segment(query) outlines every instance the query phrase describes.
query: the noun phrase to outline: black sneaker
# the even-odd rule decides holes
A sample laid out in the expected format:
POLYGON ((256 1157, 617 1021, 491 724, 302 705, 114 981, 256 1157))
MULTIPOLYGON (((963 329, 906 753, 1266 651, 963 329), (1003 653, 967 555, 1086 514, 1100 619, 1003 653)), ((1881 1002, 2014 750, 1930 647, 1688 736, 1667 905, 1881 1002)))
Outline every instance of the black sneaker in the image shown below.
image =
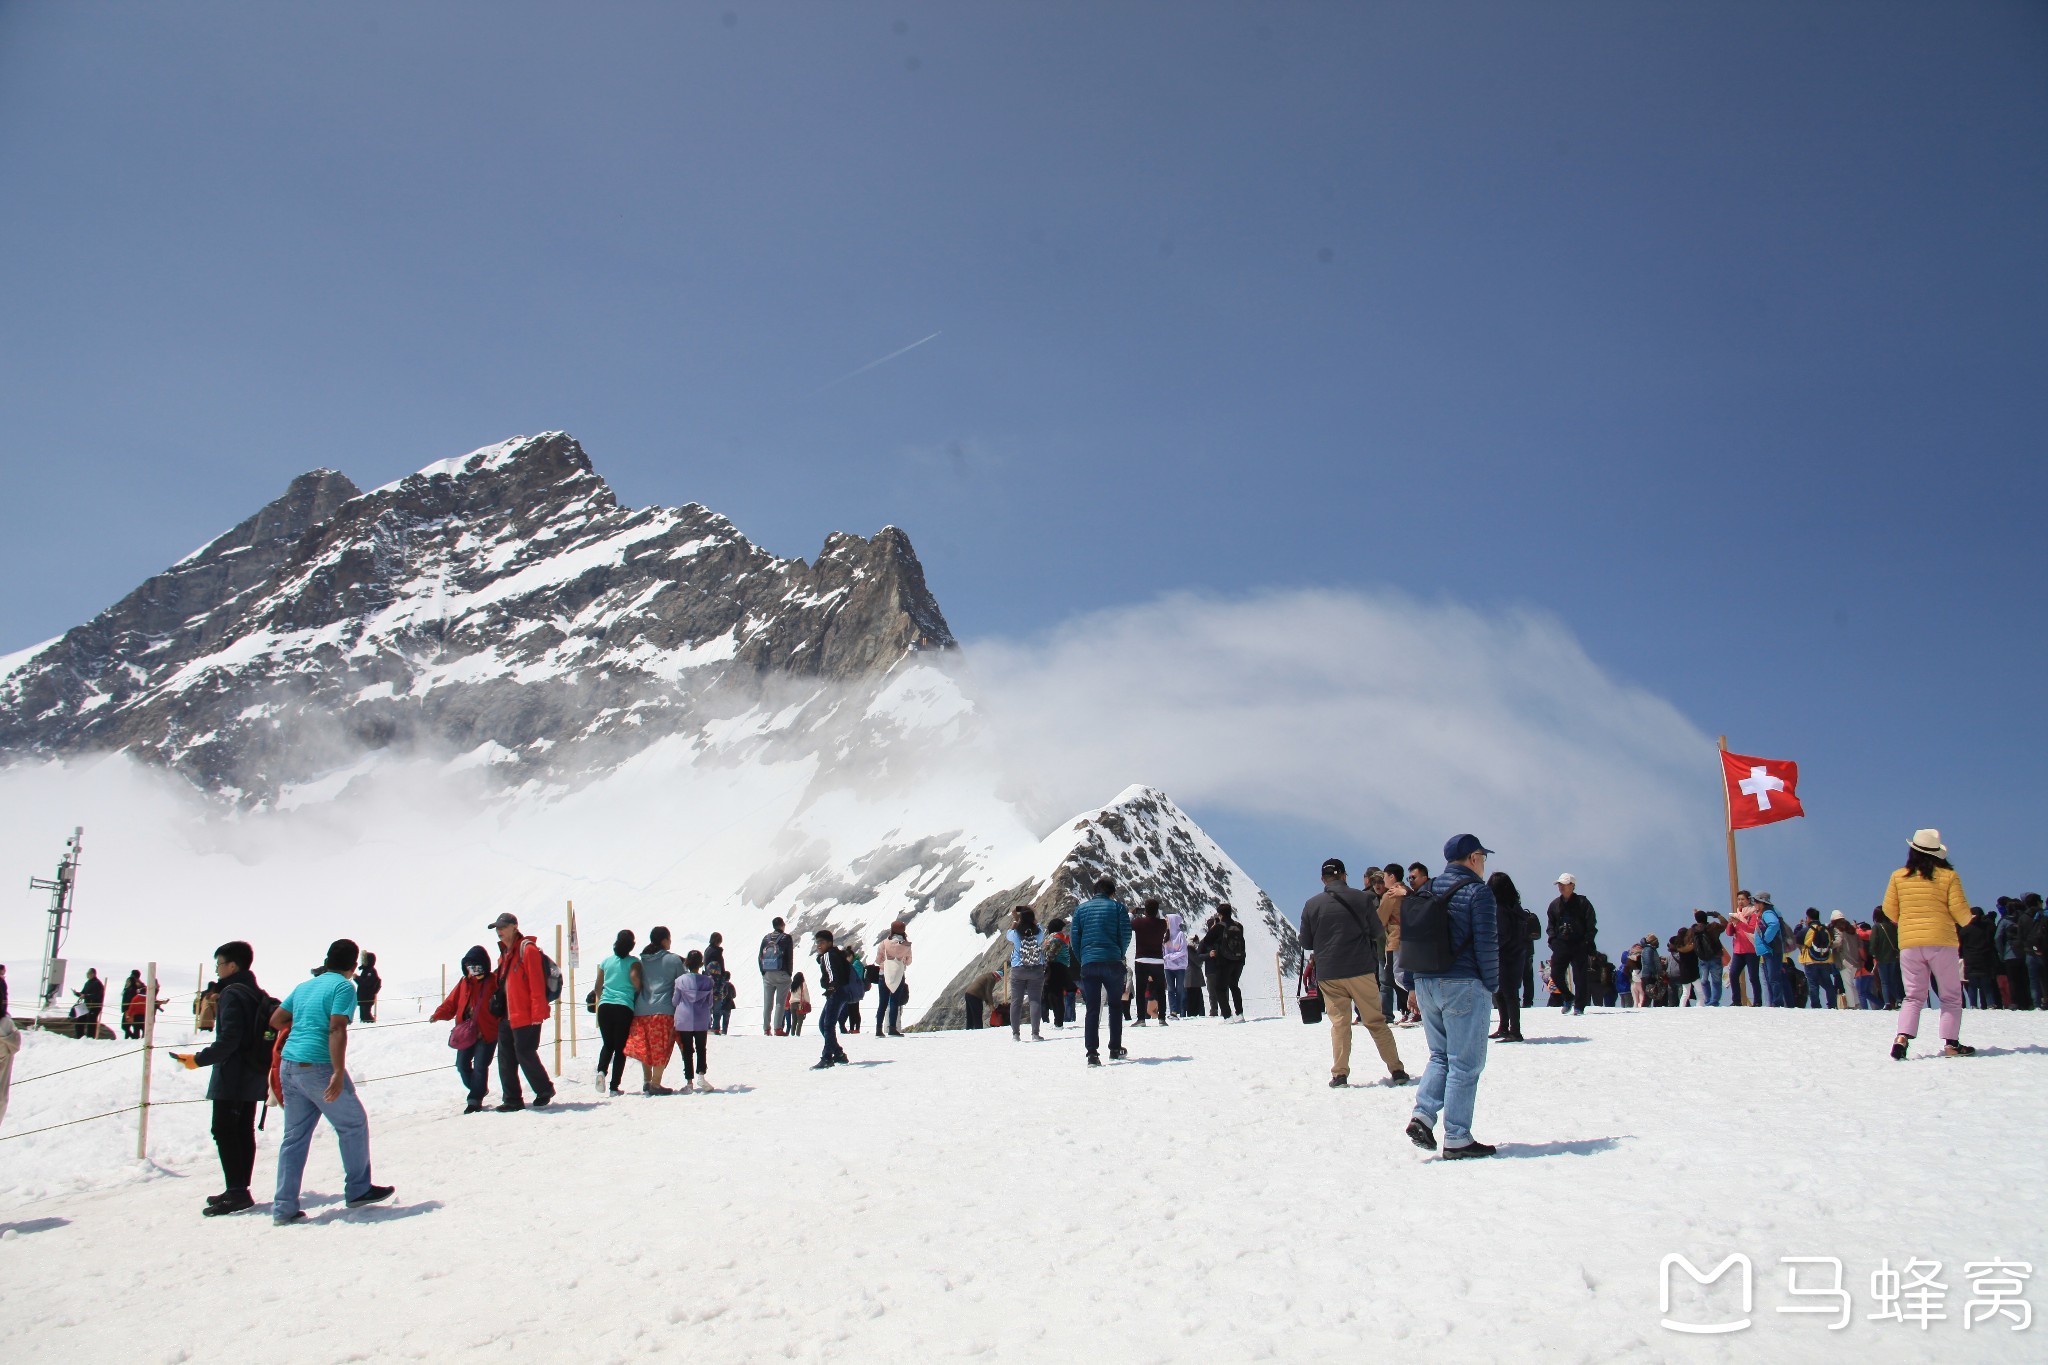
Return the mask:
POLYGON ((817 1070, 825 1070, 829 1069, 835 1065, 834 1060, 830 1058, 823 1058, 808 1069, 817 1070))
POLYGON ((1086 1063, 1089 1067, 1100 1067, 1102 1064, 1100 1057, 1094 1053, 1087 1054, 1086 1063))
POLYGON ((1387 1085, 1397 1087, 1412 1083, 1412 1077, 1403 1070, 1397 1070, 1389 1074, 1387 1085))
POLYGON ((1110 1056, 1112 1060, 1120 1060, 1128 1056, 1128 1049, 1121 1047, 1114 1047, 1110 1049, 1110 1056))
POLYGON ((381 1202, 390 1199, 395 1192, 395 1187, 372 1185, 363 1195, 346 1200, 346 1206, 352 1208, 361 1207, 381 1202))
POLYGON ((209 1195, 205 1197, 206 1204, 210 1206, 230 1201, 234 1196, 234 1192, 224 1191, 218 1194, 209 1195))
POLYGON ((283 1226, 307 1222, 308 1216, 302 1209, 287 1216, 276 1216, 273 1220, 274 1226, 283 1226))
POLYGON ((203 1216, 210 1217, 223 1216, 243 1211, 254 1206, 254 1201, 250 1194, 245 1191, 209 1197, 206 1208, 202 1212, 203 1216))
POLYGON ((464 1107, 463 1114, 472 1114, 483 1111, 485 1107, 480 1101, 471 1101, 464 1107))
POLYGON ((1420 1117, 1412 1117, 1406 1129, 1406 1134, 1415 1145, 1426 1150, 1436 1150, 1437 1142, 1429 1126, 1420 1117))
POLYGON ((1347 1088, 1349 1084, 1348 1075, 1333 1075, 1328 1083, 1330 1088, 1347 1088))
POLYGON ((1975 1055, 1976 1048, 1965 1045, 1956 1040, 1946 1040, 1942 1055, 1965 1057, 1975 1055))
POLYGON ((1890 1050, 1890 1055, 1895 1060, 1902 1061, 1907 1060, 1911 1039, 1904 1035, 1898 1035, 1890 1050))
POLYGON ((553 1102, 556 1092, 550 1091, 546 1096, 536 1096, 531 1102, 532 1107, 539 1108, 545 1108, 553 1102))
POLYGON ((494 1108, 496 1112, 520 1112, 526 1108, 524 1101, 516 1103, 502 1103, 494 1108))
POLYGON ((1497 1150, 1495 1146, 1475 1141, 1460 1146, 1446 1147, 1441 1154, 1444 1160, 1460 1159, 1471 1159, 1489 1157, 1495 1154, 1497 1150))

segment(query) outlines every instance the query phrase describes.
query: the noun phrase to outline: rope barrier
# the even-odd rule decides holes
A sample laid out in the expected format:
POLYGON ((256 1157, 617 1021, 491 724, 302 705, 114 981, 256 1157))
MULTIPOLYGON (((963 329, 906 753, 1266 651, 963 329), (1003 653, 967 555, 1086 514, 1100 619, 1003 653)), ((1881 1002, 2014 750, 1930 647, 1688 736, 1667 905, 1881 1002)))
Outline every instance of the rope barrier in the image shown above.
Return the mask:
MULTIPOLYGON (((144 1107, 140 1104, 21 1132, 0 1135, 0 1141, 14 1140, 84 1123, 135 1112, 144 1107)), ((356 1088, 393 1080, 443 1072, 450 1069, 448 1064, 409 1072, 367 1079, 355 1082, 356 1088)), ((152 1101, 148 1107, 157 1108, 206 1103, 211 1102, 205 1097, 165 1101, 152 1101)), ((45 1075, 61 1074, 53 1072, 45 1075)), ((136 1055, 132 1052, 124 1055, 136 1055)))
POLYGON ((17 1087, 70 1072, 128 1057, 136 1056, 149 1049, 137 1048, 120 1053, 33 1076, 16 1079, 11 1082, 11 1087, 17 1087))

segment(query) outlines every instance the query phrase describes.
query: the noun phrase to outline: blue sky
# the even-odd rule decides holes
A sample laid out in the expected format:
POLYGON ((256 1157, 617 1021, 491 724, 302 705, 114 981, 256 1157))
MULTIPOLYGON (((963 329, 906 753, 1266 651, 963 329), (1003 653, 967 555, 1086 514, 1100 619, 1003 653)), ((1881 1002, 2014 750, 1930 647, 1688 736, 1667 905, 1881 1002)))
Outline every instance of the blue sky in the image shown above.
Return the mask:
MULTIPOLYGON (((1977 898, 2042 885, 2043 439, 2048 400, 2048 9, 2019 4, 411 6, 0 5, 0 448, 16 509, 0 548, 0 652, 61 632, 322 464, 368 485, 517 432, 572 430, 627 503, 704 501, 779 554, 812 554, 829 530, 906 526, 959 633, 1017 639, 1168 593, 1349 589, 1556 619, 1603 670, 1750 752, 1800 760, 1810 820, 1743 836, 1748 877, 1789 903, 1867 907, 1913 826, 1942 826, 1977 898), (842 383, 833 380, 935 332, 936 340, 842 383)), ((1332 839, 1222 802, 1197 812, 1286 905, 1332 839)))

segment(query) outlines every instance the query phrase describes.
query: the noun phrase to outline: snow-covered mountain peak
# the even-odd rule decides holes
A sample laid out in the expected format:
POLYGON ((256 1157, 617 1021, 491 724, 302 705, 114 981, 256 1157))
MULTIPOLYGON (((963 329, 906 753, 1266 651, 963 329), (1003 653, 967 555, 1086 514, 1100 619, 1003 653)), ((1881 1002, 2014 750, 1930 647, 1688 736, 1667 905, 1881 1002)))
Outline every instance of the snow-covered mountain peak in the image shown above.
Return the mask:
POLYGON ((299 476, 280 498, 0 678, 0 752, 59 754, 126 747, 246 805, 352 765, 363 751, 441 744, 466 754, 487 743, 518 757, 510 766, 574 778, 622 739, 693 727, 730 704, 717 699, 779 677, 839 681, 882 674, 910 652, 954 643, 907 537, 891 527, 872 539, 834 534, 814 564, 771 556, 706 507, 623 509, 573 437, 553 432, 495 443, 363 494, 343 474, 322 470, 299 476))

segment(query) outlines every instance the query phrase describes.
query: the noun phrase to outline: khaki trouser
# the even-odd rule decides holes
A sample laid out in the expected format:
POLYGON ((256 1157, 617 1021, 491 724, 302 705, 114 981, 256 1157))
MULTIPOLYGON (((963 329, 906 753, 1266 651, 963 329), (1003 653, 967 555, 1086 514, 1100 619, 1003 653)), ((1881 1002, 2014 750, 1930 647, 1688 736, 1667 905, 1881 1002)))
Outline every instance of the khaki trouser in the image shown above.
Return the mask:
POLYGON ((1332 1076, 1349 1076, 1354 1003, 1390 1074, 1404 1070, 1391 1032, 1382 1014, 1377 976, 1359 976, 1334 980, 1324 980, 1319 983, 1330 1025, 1333 1059, 1332 1076))

